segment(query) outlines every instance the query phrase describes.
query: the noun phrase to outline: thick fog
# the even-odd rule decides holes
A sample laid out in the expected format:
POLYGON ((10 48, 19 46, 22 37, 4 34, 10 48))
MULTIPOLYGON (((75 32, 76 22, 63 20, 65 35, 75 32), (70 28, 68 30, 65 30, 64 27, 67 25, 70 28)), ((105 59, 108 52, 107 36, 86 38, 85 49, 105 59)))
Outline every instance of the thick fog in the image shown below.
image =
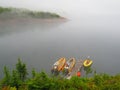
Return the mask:
POLYGON ((116 14, 120 14, 119 9, 120 11, 120 0, 0 0, 0 6, 7 6, 11 7, 26 8, 36 10, 48 11, 55 12, 59 13, 59 14, 69 18, 79 17, 80 15, 82 16, 90 14, 94 15, 99 14, 99 15, 104 14, 104 15, 108 14, 106 15, 116 14))

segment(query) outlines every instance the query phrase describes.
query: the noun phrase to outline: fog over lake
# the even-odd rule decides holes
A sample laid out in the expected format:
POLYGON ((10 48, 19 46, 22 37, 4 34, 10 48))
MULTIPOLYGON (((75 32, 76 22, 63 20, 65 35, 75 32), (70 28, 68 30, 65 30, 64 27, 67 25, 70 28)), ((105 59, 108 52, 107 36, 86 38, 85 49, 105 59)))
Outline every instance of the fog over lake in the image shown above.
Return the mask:
POLYGON ((13 68, 17 61, 17 57, 21 57, 22 61, 25 62, 30 69, 34 67, 38 70, 44 70, 48 72, 55 61, 61 57, 65 57, 68 59, 71 57, 75 57, 77 61, 79 59, 84 59, 88 56, 90 56, 93 61, 93 68, 94 68, 99 72, 104 72, 112 74, 115 74, 120 73, 119 69, 120 67, 120 34, 120 1, 118 0, 1 0, 0 2, 0 6, 7 7, 26 8, 31 10, 42 11, 48 11, 57 13, 64 17, 68 19, 68 21, 66 22, 50 22, 52 23, 38 21, 34 20, 28 21, 29 20, 24 21, 12 20, 4 21, 0 20, 0 71, 2 74, 3 66, 6 66, 5 65, 11 68, 13 68))

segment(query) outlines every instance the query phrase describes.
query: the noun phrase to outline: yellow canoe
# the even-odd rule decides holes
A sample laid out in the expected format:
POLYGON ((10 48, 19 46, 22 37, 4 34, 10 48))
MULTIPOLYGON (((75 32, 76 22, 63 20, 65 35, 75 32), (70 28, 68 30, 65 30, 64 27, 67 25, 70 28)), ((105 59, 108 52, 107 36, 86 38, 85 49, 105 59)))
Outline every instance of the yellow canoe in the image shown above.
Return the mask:
POLYGON ((84 67, 88 67, 92 65, 93 61, 89 59, 86 59, 86 61, 85 59, 83 63, 84 67))
POLYGON ((70 71, 71 73, 74 66, 75 66, 76 62, 75 58, 70 58, 72 59, 69 59, 66 63, 64 68, 68 70, 68 74, 70 71))
POLYGON ((59 71, 63 70, 66 62, 66 59, 64 58, 60 58, 59 60, 54 63, 53 68, 55 70, 59 71))

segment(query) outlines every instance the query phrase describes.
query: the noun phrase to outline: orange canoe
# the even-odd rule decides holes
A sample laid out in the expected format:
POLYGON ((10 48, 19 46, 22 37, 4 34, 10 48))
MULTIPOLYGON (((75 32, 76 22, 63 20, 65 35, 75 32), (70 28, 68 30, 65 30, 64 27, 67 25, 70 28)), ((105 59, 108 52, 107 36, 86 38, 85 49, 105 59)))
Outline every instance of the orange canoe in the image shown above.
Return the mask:
POLYGON ((59 60, 54 63, 53 68, 55 70, 59 71, 63 70, 66 62, 66 59, 64 58, 60 58, 59 60))

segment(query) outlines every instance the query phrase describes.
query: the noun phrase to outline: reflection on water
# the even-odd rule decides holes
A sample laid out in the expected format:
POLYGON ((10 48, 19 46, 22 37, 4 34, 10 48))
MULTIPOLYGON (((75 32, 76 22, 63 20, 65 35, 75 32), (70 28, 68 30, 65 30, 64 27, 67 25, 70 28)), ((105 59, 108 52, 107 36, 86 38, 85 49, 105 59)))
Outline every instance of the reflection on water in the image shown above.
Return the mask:
POLYGON ((118 23, 120 22, 119 16, 117 19, 116 17, 118 16, 109 16, 111 17, 105 16, 94 16, 92 17, 81 17, 81 18, 64 23, 42 23, 33 21, 31 22, 25 22, 19 21, 18 23, 14 22, 7 22, 9 21, 0 22, 0 61, 1 59, 0 67, 1 65, 0 71, 2 71, 3 66, 6 65, 11 68, 13 68, 12 64, 13 65, 17 62, 17 58, 20 57, 24 60, 22 61, 26 63, 30 69, 34 67, 38 70, 42 69, 48 72, 49 72, 50 68, 55 61, 59 58, 61 57, 65 57, 68 59, 71 57, 75 57, 77 60, 81 58, 84 59, 88 56, 91 56, 91 59, 93 59, 93 67, 99 72, 104 72, 112 74, 120 73, 118 71, 119 67, 120 69, 119 63, 120 63, 119 59, 120 49, 120 41, 119 43, 120 38, 119 31, 120 27, 118 23))
POLYGON ((12 33, 25 32, 29 30, 30 32, 31 30, 36 31, 34 30, 38 28, 40 30, 46 30, 48 28, 53 28, 57 26, 58 26, 66 20, 61 21, 63 20, 53 20, 53 21, 49 19, 48 20, 46 19, 47 20, 35 19, 23 19, 21 18, 17 19, 13 18, 15 19, 7 19, 9 20, 6 19, 0 20, 0 37, 2 35, 3 37, 3 35, 12 33))

